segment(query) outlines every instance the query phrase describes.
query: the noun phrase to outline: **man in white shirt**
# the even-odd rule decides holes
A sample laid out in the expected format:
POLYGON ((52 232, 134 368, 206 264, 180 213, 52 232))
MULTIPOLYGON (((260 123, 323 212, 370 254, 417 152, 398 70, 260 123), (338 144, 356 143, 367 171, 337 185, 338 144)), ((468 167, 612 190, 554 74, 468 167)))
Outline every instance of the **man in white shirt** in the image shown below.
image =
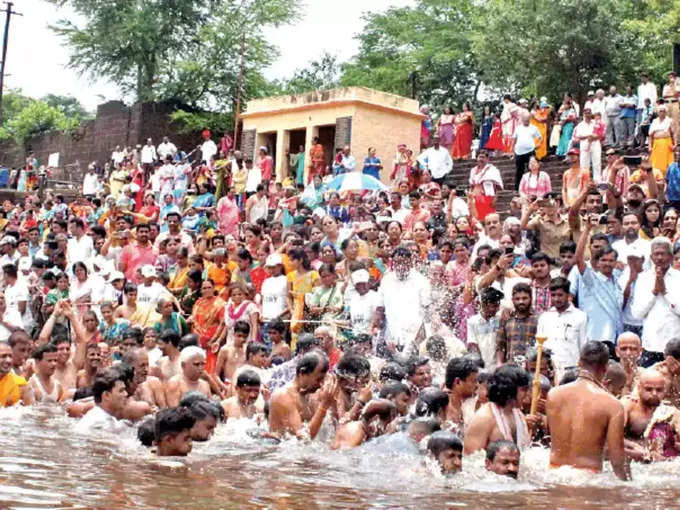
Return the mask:
POLYGON ((605 111, 605 91, 602 89, 597 89, 595 93, 595 97, 592 104, 591 109, 593 115, 600 113, 603 122, 606 122, 607 117, 605 111))
POLYGON ((641 227, 639 217, 633 212, 626 212, 622 218, 622 224, 623 238, 613 242, 611 247, 617 252, 618 256, 617 260, 623 264, 627 264, 627 258, 631 250, 637 250, 641 253, 645 260, 645 269, 651 268, 651 246, 650 241, 640 238, 639 233, 641 227))
POLYGON ((595 123, 592 118, 592 110, 588 107, 584 107, 584 118, 576 127, 574 131, 573 138, 575 141, 579 141, 580 161, 580 167, 589 170, 592 163, 593 175, 593 180, 598 183, 602 180, 601 169, 601 143, 600 139, 594 132, 595 123))
POLYGON ((595 106, 595 92, 591 90, 587 92, 587 100, 584 105, 584 113, 586 108, 590 109, 592 114, 593 109, 595 106))
POLYGON ((161 144, 159 144, 156 150, 158 157, 161 161, 165 161, 166 157, 170 155, 173 159, 177 151, 177 147, 171 142, 169 140, 167 136, 164 136, 161 144))
POLYGON ((632 312, 633 316, 644 320, 642 338, 643 354, 640 365, 646 367, 664 360, 664 351, 667 341, 674 338, 680 338, 680 284, 680 272, 671 267, 673 257, 671 240, 664 237, 655 237, 651 243, 651 257, 654 267, 638 276, 636 284, 632 312))
POLYGON ((25 279, 19 279, 17 269, 14 264, 7 264, 2 267, 6 286, 4 293, 5 297, 6 309, 15 311, 21 316, 22 322, 22 326, 25 331, 30 331, 33 325, 33 319, 31 310, 28 304, 30 297, 28 287, 25 279))
POLYGON ((141 161, 142 165, 147 165, 151 166, 158 158, 156 149, 153 143, 151 138, 148 138, 145 145, 141 148, 141 161))
POLYGON ((78 217, 73 217, 69 222, 69 227, 72 237, 68 239, 67 250, 68 264, 71 265, 75 262, 80 261, 84 262, 91 258, 93 255, 94 250, 92 238, 85 234, 85 226, 83 220, 78 217))
POLYGON ((122 162, 125 156, 125 152, 121 149, 119 145, 117 145, 111 155, 111 159, 114 165, 114 167, 118 167, 122 162))
POLYGON ((587 319, 587 314, 577 308, 571 303, 569 290, 570 284, 565 278, 559 277, 552 280, 550 284, 551 308, 539 315, 537 329, 537 336, 543 336, 547 337, 544 347, 551 350, 558 381, 568 369, 577 367, 581 349, 587 341, 586 331, 587 319))
POLYGON ((170 293, 166 287, 156 281, 157 274, 154 266, 147 264, 142 266, 140 270, 143 280, 143 284, 138 286, 137 293, 138 291, 137 303, 151 308, 155 308, 161 298, 171 299, 172 297, 170 293))
POLYGON ((520 118, 520 123, 515 130, 514 135, 514 148, 516 172, 515 177, 515 188, 519 191, 519 184, 523 175, 528 169, 528 164, 531 158, 535 153, 536 144, 541 142, 542 136, 536 126, 530 124, 530 114, 527 112, 523 112, 520 118))
POLYGON ((410 213, 410 211, 402 206, 402 195, 398 192, 395 191, 390 194, 390 206, 386 209, 390 211, 392 220, 397 221, 403 226, 406 218, 410 213))
MULTIPOLYGON (((499 191, 503 189, 503 182, 500 172, 497 167, 489 163, 489 158, 487 150, 480 150, 477 156, 477 160, 478 164, 470 170, 469 184, 470 186, 470 196, 474 202, 478 219, 482 222, 487 214, 495 212, 495 206, 496 196, 499 191)), ((467 204, 465 208, 467 211, 467 204)))
POLYGON ((369 289, 368 284, 370 277, 368 271, 362 269, 352 272, 351 278, 356 290, 349 303, 349 311, 351 328, 355 335, 360 334, 371 334, 372 321, 378 304, 378 292, 369 289))
POLYGON ((641 74, 641 83, 638 87, 637 92, 637 98, 638 98, 636 123, 638 127, 641 121, 641 114, 645 107, 645 99, 649 99, 651 105, 655 105, 657 100, 657 88, 655 84, 649 81, 649 76, 646 72, 641 74))
POLYGON ((423 151, 417 159, 420 165, 429 172, 432 180, 441 186, 445 176, 451 171, 453 163, 449 151, 440 145, 440 140, 439 136, 433 136, 433 146, 423 151))
POLYGON ((481 312, 467 319, 467 347, 470 352, 478 352, 484 361, 486 370, 491 371, 496 367, 496 337, 498 329, 500 325, 500 304, 505 294, 493 287, 486 287, 479 295, 480 311, 481 312))
POLYGON ((209 164, 213 156, 215 156, 217 152, 217 146, 211 138, 207 138, 200 147, 201 153, 201 158, 204 163, 209 164))
POLYGON ((618 94, 615 86, 610 86, 610 94, 605 99, 606 129, 606 135, 605 137, 607 145, 611 146, 616 145, 621 145, 622 140, 621 131, 621 124, 620 119, 622 96, 618 94))
POLYGON ((431 293, 430 283, 425 277, 413 268, 412 254, 410 250, 404 247, 400 247, 395 250, 393 258, 394 269, 386 274, 383 278, 378 293, 379 298, 374 320, 374 326, 379 330, 385 329, 385 348, 393 353, 399 352, 408 357, 417 355, 418 351, 419 337, 425 340, 426 330, 425 320, 430 303, 431 293))
POLYGON ((273 253, 266 258, 265 266, 271 275, 263 281, 261 290, 262 302, 262 322, 267 323, 282 316, 288 310, 287 301, 288 292, 287 283, 287 279, 283 271, 283 263, 281 255, 277 253, 273 253))
POLYGON ((94 170, 94 166, 90 164, 84 176, 83 181, 83 189, 82 187, 83 195, 87 198, 94 198, 97 193, 99 186, 98 177, 94 170))
POLYGON ((340 163, 333 162, 333 171, 334 175, 338 175, 355 171, 356 163, 354 156, 350 152, 350 148, 347 144, 342 151, 342 158, 340 163))
POLYGON ((128 396, 121 373, 116 368, 110 368, 95 377, 92 389, 96 405, 86 413, 74 427, 75 432, 80 433, 99 432, 103 431, 116 434, 120 433, 129 428, 121 419, 128 396))

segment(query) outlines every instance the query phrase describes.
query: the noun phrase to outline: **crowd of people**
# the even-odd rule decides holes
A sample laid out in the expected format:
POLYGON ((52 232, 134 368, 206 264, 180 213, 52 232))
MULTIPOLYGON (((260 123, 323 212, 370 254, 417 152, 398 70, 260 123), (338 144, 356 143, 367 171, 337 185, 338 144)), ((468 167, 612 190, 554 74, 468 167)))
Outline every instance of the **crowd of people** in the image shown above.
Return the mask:
MULTIPOLYGON (((599 175, 582 157, 595 140, 588 127, 593 109, 586 106, 566 151, 571 166, 564 172, 562 194, 553 192, 540 169, 539 145, 546 139, 524 113, 511 139, 515 150, 527 155, 528 171, 518 174, 518 193, 501 217, 495 201, 504 184, 486 149, 479 151, 466 190, 452 186, 452 158, 446 145, 461 128, 459 120, 444 119, 421 153, 409 163, 412 171, 395 180, 391 192, 358 190, 339 193, 327 186, 334 173, 361 172, 347 146, 331 161, 325 161, 323 147, 288 155, 290 175, 278 183, 269 149, 261 146, 255 162, 235 149, 228 133, 216 143, 206 131, 202 145, 185 154, 166 138, 156 147, 151 139, 135 150, 116 148, 102 175, 93 164, 84 176, 82 197, 68 204, 60 194, 28 195, 23 203, 3 203, 0 244, 3 292, 0 296, 0 405, 62 405, 78 432, 105 431, 119 433, 136 426, 140 441, 161 456, 189 454, 193 441, 206 441, 224 420, 251 419, 263 438, 293 437, 324 442, 336 450, 367 444, 401 445, 416 455, 426 452, 446 474, 460 471, 462 456, 485 450, 488 470, 517 477, 522 449, 537 444, 551 448, 551 468, 565 465, 600 472, 606 452, 617 477, 629 478, 629 462, 654 462, 678 456, 680 388, 680 150, 661 168, 653 152, 663 136, 650 128, 652 154, 627 157, 616 142, 606 147, 606 167, 599 175)), ((659 121, 664 122, 664 105, 654 102, 659 121)), ((401 164, 398 156, 391 171, 397 176, 401 164)))

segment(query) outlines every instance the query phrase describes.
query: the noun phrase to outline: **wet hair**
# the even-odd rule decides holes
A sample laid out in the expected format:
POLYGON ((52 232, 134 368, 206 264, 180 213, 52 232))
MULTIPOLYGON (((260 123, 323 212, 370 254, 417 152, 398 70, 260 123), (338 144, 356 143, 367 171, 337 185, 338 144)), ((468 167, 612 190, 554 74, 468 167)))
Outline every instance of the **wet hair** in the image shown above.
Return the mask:
POLYGON ((298 360, 296 367, 296 375, 305 375, 312 374, 321 363, 322 371, 328 372, 329 362, 325 354, 319 351, 313 351, 305 354, 298 360))
POLYGON ((208 397, 204 394, 199 391, 189 391, 184 394, 181 398, 179 402, 179 406, 190 407, 194 403, 200 401, 209 401, 208 397))
POLYGON ((365 376, 366 374, 370 374, 370 364, 364 356, 352 353, 348 353, 343 355, 335 366, 334 370, 337 374, 344 375, 349 375, 355 377, 365 376))
POLYGON ((414 375, 418 367, 426 365, 430 360, 427 358, 418 358, 410 361, 407 365, 407 376, 410 377, 414 375))
POLYGON ((579 359, 582 365, 589 367, 602 367, 606 366, 609 360, 609 349, 603 342, 590 340, 586 343, 581 350, 579 359))
POLYGON ((381 389, 379 395, 380 398, 393 398, 402 393, 407 394, 410 398, 411 394, 411 391, 407 385, 401 382, 393 381, 384 385, 381 389))
POLYGON ((245 356, 247 361, 253 356, 258 353, 262 352, 266 354, 268 353, 268 349, 266 345, 262 343, 258 342, 249 342, 246 347, 245 356))
POLYGON ((236 387, 251 386, 260 386, 261 380, 258 374, 254 370, 246 369, 241 372, 238 376, 236 382, 236 387))
POLYGON ((193 333, 189 333, 183 336, 182 336, 179 342, 178 346, 178 350, 182 351, 185 347, 194 346, 199 346, 199 338, 197 334, 193 333))
POLYGON ((44 354, 49 353, 56 353, 57 349, 56 345, 47 343, 38 347, 32 352, 31 357, 37 361, 43 360, 44 354))
POLYGON ((200 421, 209 417, 213 417, 216 421, 220 421, 220 413, 217 409, 215 403, 209 400, 203 401, 196 401, 191 404, 188 408, 196 421, 200 421))
POLYGON ((519 449, 515 443, 509 440, 498 440, 489 444, 486 449, 486 458, 489 462, 493 462, 498 452, 503 449, 508 449, 511 451, 515 451, 519 453, 519 449))
POLYGON ((431 417, 419 417, 407 423, 406 429, 410 429, 411 427, 415 427, 422 428, 425 435, 429 435, 441 429, 440 422, 436 419, 431 417))
POLYGON ((250 325, 248 322, 239 320, 241 321, 235 321, 233 328, 234 333, 240 333, 245 335, 249 335, 250 331, 250 325))
POLYGON ((429 387, 422 390, 415 404, 415 415, 419 417, 432 416, 436 416, 440 411, 448 406, 449 398, 447 393, 440 389, 432 387, 429 387))
POLYGON ((668 341, 664 350, 664 354, 667 356, 670 356, 680 361, 680 338, 675 338, 668 341))
POLYGON ((560 380, 559 383, 560 387, 562 385, 568 384, 577 380, 578 376, 578 370, 576 369, 571 369, 566 371, 560 380))
POLYGON ((569 294, 570 290, 570 284, 568 280, 562 277, 553 278, 550 282, 550 291, 555 291, 562 290, 568 294, 569 294))
POLYGON ((447 353, 446 344, 444 338, 439 335, 433 335, 427 339, 425 347, 427 352, 434 360, 439 361, 445 361, 448 357, 447 353))
POLYGON ((148 447, 152 446, 155 439, 155 422, 154 418, 149 418, 144 421, 138 426, 137 433, 137 438, 143 446, 148 447))
POLYGON ((605 374, 604 379, 612 381, 617 381, 625 384, 627 377, 625 372, 621 364, 611 359, 608 363, 607 370, 605 374))
POLYGON ((527 372, 521 368, 513 365, 503 365, 494 371, 488 382, 488 400, 502 407, 509 401, 517 398, 517 392, 519 388, 527 386, 529 382, 529 378, 527 372))
POLYGON ((156 443, 160 443, 163 437, 170 434, 174 434, 189 430, 193 427, 196 421, 191 411, 187 407, 162 408, 156 415, 154 425, 154 435, 156 443))
POLYGON ((456 379, 463 381, 468 378, 470 374, 479 372, 479 368, 470 357, 462 356, 463 357, 453 358, 447 363, 445 385, 447 389, 452 389, 453 386, 456 379))
POLYGON ((440 430, 433 433, 429 438, 427 445, 427 449, 437 458, 443 451, 451 449, 460 452, 463 450, 463 445, 460 438, 448 430, 440 430))
POLYGON ((384 364, 380 371, 379 378, 384 379, 391 381, 395 381, 400 382, 406 378, 407 373, 404 367, 399 363, 395 361, 391 361, 384 364))
POLYGON ((123 376, 121 372, 112 368, 108 368, 95 377, 92 387, 92 392, 94 397, 95 403, 101 403, 103 393, 112 391, 117 381, 124 382, 123 376))
POLYGON ((172 344, 174 347, 178 347, 180 342, 180 338, 179 334, 174 331, 175 330, 167 329, 161 332, 159 339, 163 342, 172 344))

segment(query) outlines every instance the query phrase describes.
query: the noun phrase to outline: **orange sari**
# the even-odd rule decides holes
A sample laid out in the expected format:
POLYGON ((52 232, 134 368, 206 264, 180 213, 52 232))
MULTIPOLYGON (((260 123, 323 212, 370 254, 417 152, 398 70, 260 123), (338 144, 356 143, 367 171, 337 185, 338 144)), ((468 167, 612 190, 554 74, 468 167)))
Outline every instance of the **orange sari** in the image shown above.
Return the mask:
POLYGON ((318 175, 323 176, 325 169, 325 158, 323 145, 319 144, 315 144, 310 150, 310 157, 311 163, 308 174, 307 183, 311 182, 314 175, 318 175))
POLYGON ((207 342, 213 338, 220 324, 224 320, 225 306, 225 302, 218 297, 206 298, 203 297, 198 299, 194 305, 192 312, 192 332, 199 336, 199 342, 202 348, 206 349, 206 371, 211 374, 215 373, 217 357, 217 353, 213 352, 207 342))

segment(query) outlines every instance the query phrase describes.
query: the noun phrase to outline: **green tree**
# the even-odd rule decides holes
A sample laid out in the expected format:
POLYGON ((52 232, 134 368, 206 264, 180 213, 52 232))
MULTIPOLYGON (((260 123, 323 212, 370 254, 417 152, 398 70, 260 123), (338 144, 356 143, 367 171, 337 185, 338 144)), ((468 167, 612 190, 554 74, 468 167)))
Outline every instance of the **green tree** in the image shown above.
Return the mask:
POLYGON ((68 117, 77 118, 81 120, 85 120, 93 118, 92 113, 87 110, 74 96, 64 96, 51 94, 47 94, 46 96, 42 97, 42 101, 49 105, 58 109, 68 117))
POLYGON ((393 93, 409 96, 415 95, 420 101, 437 107, 450 102, 460 105, 464 101, 474 100, 479 83, 476 59, 471 50, 470 40, 474 11, 480 3, 472 0, 420 0, 415 7, 393 8, 381 13, 369 13, 364 16, 365 27, 358 36, 360 44, 358 55, 343 67, 342 85, 362 85, 393 93))
POLYGON ((566 91, 583 100, 587 89, 633 79, 639 62, 639 41, 623 27, 624 17, 630 13, 630 3, 626 0, 561 0, 557 2, 549 0, 487 0, 480 8, 471 36, 472 49, 477 57, 485 84, 500 90, 521 91, 525 94, 546 95, 557 103, 566 91))
POLYGON ((59 109, 40 100, 33 100, 5 123, 0 130, 0 138, 14 138, 18 143, 23 143, 31 137, 51 131, 55 130, 68 131, 75 129, 79 125, 80 119, 77 117, 68 117, 59 109))
POLYGON ((311 62, 304 68, 297 69, 289 80, 285 80, 280 84, 281 88, 281 93, 290 94, 296 94, 314 90, 327 90, 338 86, 342 70, 336 56, 324 52, 320 58, 311 62))

